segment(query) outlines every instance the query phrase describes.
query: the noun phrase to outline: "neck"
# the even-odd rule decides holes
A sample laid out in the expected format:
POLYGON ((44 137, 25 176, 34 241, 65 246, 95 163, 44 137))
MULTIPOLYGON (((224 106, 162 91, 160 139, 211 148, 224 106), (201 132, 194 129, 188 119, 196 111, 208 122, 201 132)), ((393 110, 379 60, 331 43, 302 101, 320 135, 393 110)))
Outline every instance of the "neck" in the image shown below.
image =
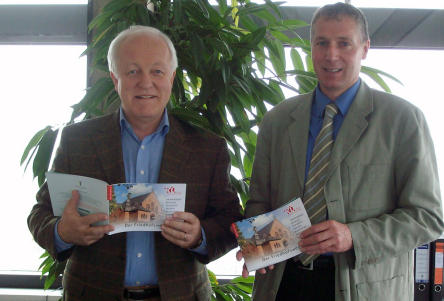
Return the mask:
POLYGON ((146 137, 154 133, 158 127, 160 123, 162 116, 153 120, 154 119, 146 120, 148 119, 134 120, 128 120, 132 127, 134 132, 139 139, 142 140, 146 137))

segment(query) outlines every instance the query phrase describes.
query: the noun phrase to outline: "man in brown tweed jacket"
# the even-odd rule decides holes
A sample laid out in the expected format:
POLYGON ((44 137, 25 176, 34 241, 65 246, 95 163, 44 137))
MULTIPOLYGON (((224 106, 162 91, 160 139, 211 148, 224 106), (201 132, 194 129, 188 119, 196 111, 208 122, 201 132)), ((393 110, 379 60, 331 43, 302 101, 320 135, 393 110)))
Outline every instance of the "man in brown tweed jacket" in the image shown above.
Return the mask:
POLYGON ((64 129, 53 167, 54 171, 98 178, 110 183, 135 182, 187 183, 185 212, 176 212, 172 218, 167 219, 162 227, 162 232, 130 232, 106 235, 114 228, 110 225, 102 226, 90 226, 96 222, 106 220, 106 215, 94 214, 82 217, 77 213, 78 193, 74 190, 61 218, 53 216, 47 185, 43 185, 37 195, 37 201, 28 218, 28 225, 37 243, 59 261, 67 260, 63 281, 64 291, 64 300, 210 300, 211 289, 205 264, 223 255, 235 246, 235 240, 229 230, 230 223, 240 218, 238 197, 229 182, 229 153, 224 139, 185 124, 172 116, 165 109, 170 97, 177 61, 175 50, 169 38, 156 29, 143 26, 134 26, 119 34, 110 45, 108 56, 111 77, 122 102, 120 110, 112 114, 72 125, 64 129))

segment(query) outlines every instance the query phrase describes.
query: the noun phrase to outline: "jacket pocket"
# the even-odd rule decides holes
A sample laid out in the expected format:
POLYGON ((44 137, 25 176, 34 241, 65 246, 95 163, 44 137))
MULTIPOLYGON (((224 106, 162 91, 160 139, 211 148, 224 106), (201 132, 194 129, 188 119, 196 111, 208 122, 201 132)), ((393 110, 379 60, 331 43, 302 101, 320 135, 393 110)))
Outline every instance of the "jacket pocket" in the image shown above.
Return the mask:
POLYGON ((379 300, 390 301, 409 300, 409 290, 405 286, 406 283, 404 275, 400 275, 389 279, 378 281, 361 283, 357 284, 357 292, 359 301, 377 301, 379 300))

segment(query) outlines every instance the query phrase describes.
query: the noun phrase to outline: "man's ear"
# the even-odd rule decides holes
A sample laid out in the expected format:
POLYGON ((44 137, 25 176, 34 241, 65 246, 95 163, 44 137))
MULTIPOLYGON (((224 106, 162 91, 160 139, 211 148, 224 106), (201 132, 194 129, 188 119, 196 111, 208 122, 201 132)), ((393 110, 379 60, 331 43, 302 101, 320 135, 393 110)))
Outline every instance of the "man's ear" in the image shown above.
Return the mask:
POLYGON ((175 70, 172 74, 170 82, 171 82, 171 86, 173 84, 176 73, 176 72, 175 70))
POLYGON ((363 48, 364 46, 364 50, 363 54, 362 59, 365 59, 367 55, 368 51, 370 47, 370 40, 365 41, 367 42, 364 42, 363 48))
POLYGON ((114 85, 114 88, 117 92, 118 86, 118 79, 111 70, 109 73, 114 85))

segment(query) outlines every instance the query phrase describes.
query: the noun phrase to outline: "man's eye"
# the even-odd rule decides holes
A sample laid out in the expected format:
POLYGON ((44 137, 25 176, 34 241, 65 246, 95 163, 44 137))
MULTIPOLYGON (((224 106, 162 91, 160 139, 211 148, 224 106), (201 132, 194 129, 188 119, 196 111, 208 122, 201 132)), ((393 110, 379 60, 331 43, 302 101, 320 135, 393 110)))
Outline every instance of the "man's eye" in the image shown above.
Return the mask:
POLYGON ((131 70, 127 73, 130 75, 133 75, 137 73, 137 70, 131 70))
POLYGON ((326 46, 329 44, 325 41, 318 41, 317 44, 319 46, 326 46))
POLYGON ((163 71, 159 69, 157 69, 153 71, 155 74, 163 74, 163 71))
POLYGON ((346 47, 350 45, 349 42, 345 41, 343 41, 338 44, 342 47, 346 47))

